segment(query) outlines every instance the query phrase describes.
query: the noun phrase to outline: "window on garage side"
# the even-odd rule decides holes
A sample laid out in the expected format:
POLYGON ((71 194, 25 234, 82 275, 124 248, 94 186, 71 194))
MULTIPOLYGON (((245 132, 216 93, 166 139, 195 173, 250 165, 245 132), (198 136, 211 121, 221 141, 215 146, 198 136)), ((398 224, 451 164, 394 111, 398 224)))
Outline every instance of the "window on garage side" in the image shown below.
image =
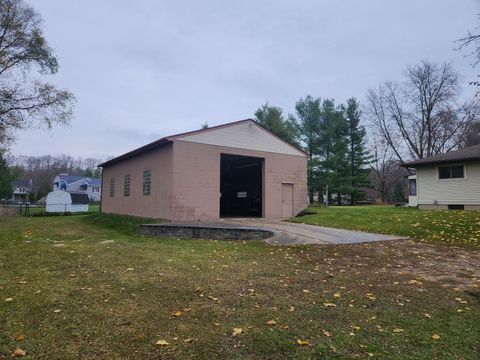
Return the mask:
POLYGON ((128 174, 124 176, 124 196, 126 197, 130 196, 130 185, 131 179, 129 174, 128 174))
POLYGON ((110 178, 109 191, 109 195, 110 197, 114 197, 115 193, 115 178, 111 177, 113 178, 110 178))
POLYGON ((438 173, 439 179, 455 179, 464 178, 464 165, 454 165, 450 166, 439 166, 438 169, 438 173))
POLYGON ((151 193, 151 170, 145 170, 143 173, 143 195, 150 195, 151 193))

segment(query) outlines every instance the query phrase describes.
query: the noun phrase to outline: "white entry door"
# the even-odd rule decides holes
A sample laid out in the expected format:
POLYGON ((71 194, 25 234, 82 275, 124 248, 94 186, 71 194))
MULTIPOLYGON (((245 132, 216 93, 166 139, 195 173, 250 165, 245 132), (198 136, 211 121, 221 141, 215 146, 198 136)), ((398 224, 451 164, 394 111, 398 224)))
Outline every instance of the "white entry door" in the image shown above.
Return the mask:
POLYGON ((282 200, 283 218, 289 218, 294 216, 293 195, 293 184, 289 183, 283 183, 282 186, 282 200))

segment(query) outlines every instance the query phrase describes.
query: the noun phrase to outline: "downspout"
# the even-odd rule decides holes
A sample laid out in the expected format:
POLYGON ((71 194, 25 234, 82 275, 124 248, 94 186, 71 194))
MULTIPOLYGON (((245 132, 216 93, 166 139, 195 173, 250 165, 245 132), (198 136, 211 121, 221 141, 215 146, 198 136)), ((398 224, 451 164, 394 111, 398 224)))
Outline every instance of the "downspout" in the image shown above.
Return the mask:
POLYGON ((101 177, 101 184, 100 199, 99 212, 102 213, 103 195, 104 189, 104 185, 103 180, 104 176, 103 167, 96 167, 102 170, 101 177))

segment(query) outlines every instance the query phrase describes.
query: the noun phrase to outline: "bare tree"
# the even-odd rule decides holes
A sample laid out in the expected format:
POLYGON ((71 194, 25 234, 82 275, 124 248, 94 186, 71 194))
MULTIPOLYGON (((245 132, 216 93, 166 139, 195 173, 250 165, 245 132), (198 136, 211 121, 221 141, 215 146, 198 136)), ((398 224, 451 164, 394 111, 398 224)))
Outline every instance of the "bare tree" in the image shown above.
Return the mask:
POLYGON ((405 71, 405 81, 401 82, 388 81, 379 86, 377 90, 372 89, 368 91, 366 112, 374 126, 387 145, 391 148, 398 160, 402 162, 407 158, 420 159, 455 149, 461 144, 470 123, 474 121, 480 110, 474 101, 459 104, 459 97, 461 93, 458 74, 449 63, 445 63, 441 65, 427 61, 422 61, 419 65, 411 66, 405 71))
POLYGON ((395 159, 395 155, 391 148, 386 144, 384 140, 375 136, 373 138, 374 143, 372 147, 372 159, 370 163, 370 171, 369 178, 374 188, 380 196, 382 202, 387 201, 388 196, 391 192, 398 176, 399 161, 395 159))
POLYGON ((15 131, 37 126, 45 126, 49 128, 55 123, 64 124, 68 123, 72 116, 72 104, 74 100, 73 94, 66 90, 60 90, 43 79, 58 72, 58 62, 42 33, 40 26, 42 21, 41 17, 36 11, 21 0, 0 0, 0 147, 6 148, 9 142, 14 139, 15 131))
POLYGON ((480 121, 476 121, 471 123, 462 143, 461 146, 464 147, 476 145, 480 145, 480 121))
POLYGON ((102 161, 98 159, 88 158, 87 159, 77 158, 76 159, 69 155, 63 154, 58 155, 28 156, 15 157, 11 155, 6 159, 10 166, 16 166, 23 170, 21 178, 26 179, 32 179, 33 183, 33 191, 37 199, 52 190, 53 181, 56 175, 63 173, 88 177, 92 178, 101 176, 101 172, 95 167, 102 161))
POLYGON ((467 31, 467 35, 462 38, 457 40, 458 45, 459 43, 458 50, 472 49, 469 55, 474 57, 474 61, 472 65, 475 66, 480 62, 480 34, 478 33, 479 27, 474 29, 478 32, 467 31))

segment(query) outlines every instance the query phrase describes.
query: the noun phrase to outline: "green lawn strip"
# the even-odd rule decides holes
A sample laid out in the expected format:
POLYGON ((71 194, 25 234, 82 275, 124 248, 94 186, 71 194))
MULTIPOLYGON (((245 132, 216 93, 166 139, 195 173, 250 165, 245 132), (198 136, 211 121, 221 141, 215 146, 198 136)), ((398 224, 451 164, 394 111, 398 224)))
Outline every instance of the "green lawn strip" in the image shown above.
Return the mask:
POLYGON ((309 207, 313 214, 298 217, 290 220, 294 222, 333 227, 362 231, 366 231, 404 236, 422 240, 437 242, 466 247, 480 248, 480 212, 476 211, 428 211, 411 208, 396 208, 392 206, 359 206, 355 207, 347 206, 338 207, 332 206, 327 208, 319 207, 309 207))
POLYGON ((11 218, 0 223, 0 357, 9 358, 16 347, 27 350, 27 357, 52 359, 101 358, 133 359, 138 358, 272 358, 363 358, 378 357, 390 359, 407 358, 451 358, 474 359, 480 349, 480 304, 478 298, 466 292, 459 292, 432 282, 411 285, 412 276, 394 270, 399 260, 416 262, 414 253, 400 252, 386 244, 379 248, 374 245, 308 247, 273 247, 261 242, 235 242, 141 237, 133 230, 145 220, 101 215, 85 215, 66 217, 11 218), (154 345, 161 338, 171 344, 164 347, 154 345), (242 333, 232 337, 233 327, 243 329, 242 333), (296 343, 298 339, 309 342, 310 346, 301 346, 296 343), (432 334, 440 334, 440 340, 432 340, 432 334), (268 320, 275 320, 276 326, 266 325, 268 320), (16 341, 18 335, 26 336, 24 341, 16 341), (14 297, 12 302, 4 302, 6 297, 14 297), (177 311, 183 313, 178 317, 172 316, 177 311))

